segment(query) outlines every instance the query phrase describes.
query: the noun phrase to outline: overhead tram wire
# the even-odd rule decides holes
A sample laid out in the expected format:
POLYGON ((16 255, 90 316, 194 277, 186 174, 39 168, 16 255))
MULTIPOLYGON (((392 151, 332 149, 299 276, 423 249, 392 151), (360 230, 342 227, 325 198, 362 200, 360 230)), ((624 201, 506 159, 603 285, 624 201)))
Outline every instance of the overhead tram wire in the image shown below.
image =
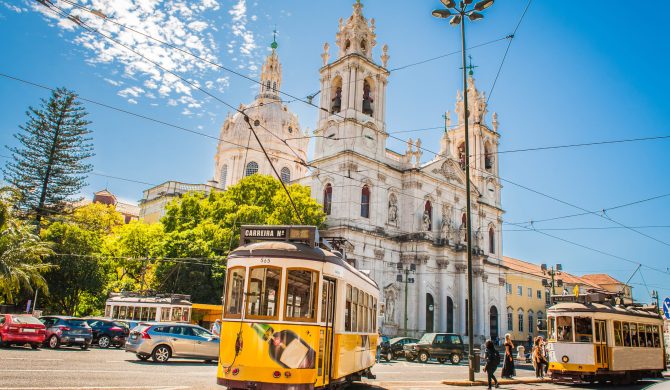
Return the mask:
POLYGON ((660 195, 644 199, 623 204, 611 207, 596 211, 591 211, 573 214, 556 217, 549 218, 537 220, 533 220, 524 222, 517 222, 522 224, 527 223, 533 224, 538 223, 558 220, 571 218, 574 217, 592 214, 600 212, 605 212, 614 210, 635 205, 650 201, 659 199, 670 196, 670 193, 660 195))
POLYGON ((218 101, 233 110, 238 112, 243 115, 245 120, 249 125, 261 147, 268 161, 276 175, 291 202, 298 219, 302 221, 302 216, 300 216, 292 197, 290 193, 284 184, 273 163, 261 143, 251 125, 247 114, 221 99, 215 95, 204 89, 195 83, 166 68, 154 61, 148 58, 134 49, 123 43, 103 33, 96 29, 89 26, 84 22, 77 18, 76 19, 55 4, 46 7, 59 15, 73 21, 90 32, 95 33, 134 53, 146 61, 152 64, 162 70, 171 74, 186 83, 218 101))
POLYGON ((488 104, 490 100, 498 79, 501 73, 504 64, 510 49, 511 45, 524 18, 533 0, 529 0, 511 36, 509 40, 496 75, 493 82, 486 101, 486 104, 488 104))

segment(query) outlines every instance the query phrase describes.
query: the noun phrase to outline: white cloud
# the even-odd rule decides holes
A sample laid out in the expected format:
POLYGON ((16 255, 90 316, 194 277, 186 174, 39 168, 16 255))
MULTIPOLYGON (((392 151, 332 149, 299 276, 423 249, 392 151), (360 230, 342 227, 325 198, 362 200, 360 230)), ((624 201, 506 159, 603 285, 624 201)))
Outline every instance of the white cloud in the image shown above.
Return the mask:
POLYGON ((18 13, 27 12, 28 10, 29 9, 19 7, 15 5, 2 1, 0 4, 12 11, 18 13))
MULTIPOLYGON (((40 12, 49 20, 51 25, 69 33, 64 35, 86 50, 86 61, 92 65, 106 64, 111 68, 109 72, 116 75, 117 80, 103 78, 108 84, 120 88, 118 94, 134 105, 140 98, 154 98, 158 96, 169 100, 168 105, 182 105, 190 109, 200 108, 205 97, 201 93, 192 94, 194 87, 174 76, 171 72, 193 81, 208 79, 218 69, 212 65, 141 35, 60 0, 50 0, 56 5, 91 27, 138 52, 164 69, 160 68, 127 49, 95 33, 81 28, 72 20, 60 17, 43 5, 30 0, 24 0, 27 5, 40 12), (118 80, 119 75, 124 78, 125 83, 118 80)), ((188 51, 210 62, 219 63, 217 56, 219 48, 212 34, 213 30, 207 13, 221 9, 217 0, 75 0, 81 5, 98 11, 120 24, 188 51)), ((235 14, 231 13, 233 35, 239 33, 245 53, 255 49, 252 32, 246 30, 246 4, 241 0, 236 6, 235 14)), ((2 5, 16 12, 22 12, 19 7, 0 1, 2 5)), ((217 87, 221 88, 223 84, 216 82, 217 87)))

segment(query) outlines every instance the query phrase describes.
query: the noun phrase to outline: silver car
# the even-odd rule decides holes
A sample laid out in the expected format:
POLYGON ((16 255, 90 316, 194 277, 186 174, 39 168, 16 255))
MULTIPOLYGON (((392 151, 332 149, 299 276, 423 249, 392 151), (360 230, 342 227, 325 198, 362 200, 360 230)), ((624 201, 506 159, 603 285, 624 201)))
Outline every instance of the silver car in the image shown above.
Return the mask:
POLYGON ((145 361, 151 358, 156 362, 165 363, 172 357, 178 358, 201 359, 207 362, 218 360, 219 348, 219 338, 200 326, 182 323, 143 323, 132 330, 127 340, 125 347, 126 352, 132 352, 141 360, 145 361))

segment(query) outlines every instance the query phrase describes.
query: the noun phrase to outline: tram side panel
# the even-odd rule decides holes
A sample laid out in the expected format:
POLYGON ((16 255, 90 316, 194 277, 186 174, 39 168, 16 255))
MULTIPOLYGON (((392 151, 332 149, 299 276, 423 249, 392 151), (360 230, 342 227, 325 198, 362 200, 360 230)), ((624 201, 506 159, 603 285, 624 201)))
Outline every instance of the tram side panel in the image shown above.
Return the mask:
POLYGON ((623 371, 646 370, 663 370, 664 368, 663 360, 658 348, 621 347, 611 347, 612 363, 611 367, 612 371, 623 371))
POLYGON ((364 370, 374 365, 375 361, 377 340, 378 336, 375 334, 353 334, 344 333, 340 334, 336 334, 334 351, 335 361, 335 378, 342 378, 347 376, 364 370))
POLYGON ((547 347, 550 361, 549 370, 556 371, 587 372, 596 372, 594 344, 588 343, 550 342, 547 347))

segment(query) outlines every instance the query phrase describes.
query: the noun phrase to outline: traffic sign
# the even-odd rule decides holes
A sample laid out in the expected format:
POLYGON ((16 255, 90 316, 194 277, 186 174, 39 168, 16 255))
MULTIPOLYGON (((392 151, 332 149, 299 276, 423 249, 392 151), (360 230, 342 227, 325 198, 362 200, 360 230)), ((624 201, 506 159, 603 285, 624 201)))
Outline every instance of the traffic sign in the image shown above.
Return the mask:
POLYGON ((666 297, 663 303, 663 309, 664 317, 669 320, 670 320, 670 297, 666 297))

